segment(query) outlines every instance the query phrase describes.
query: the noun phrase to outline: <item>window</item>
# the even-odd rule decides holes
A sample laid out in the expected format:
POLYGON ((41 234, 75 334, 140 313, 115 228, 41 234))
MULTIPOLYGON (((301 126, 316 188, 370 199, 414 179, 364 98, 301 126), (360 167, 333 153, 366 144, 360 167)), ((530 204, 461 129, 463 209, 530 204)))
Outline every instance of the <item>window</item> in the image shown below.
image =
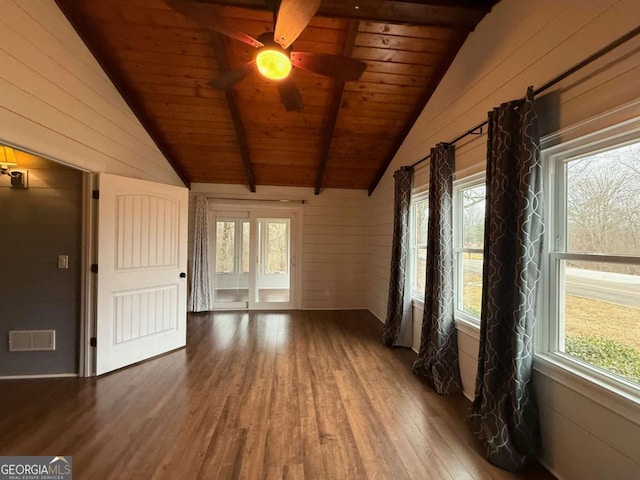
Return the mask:
POLYGON ((454 184, 454 225, 455 287, 456 317, 476 323, 480 320, 482 290, 482 276, 485 206, 486 189, 484 175, 477 175, 454 184))
POLYGON ((428 227, 428 202, 427 193, 417 195, 412 201, 411 222, 411 241, 412 289, 414 298, 424 299, 426 274, 427 239, 428 227))
POLYGON ((640 136, 635 132, 635 138, 618 139, 614 145, 608 140, 579 145, 558 146, 545 153, 549 169, 549 209, 553 218, 548 219, 551 229, 549 247, 549 284, 550 328, 546 347, 550 354, 585 369, 586 375, 595 375, 606 383, 621 384, 640 389, 640 136))

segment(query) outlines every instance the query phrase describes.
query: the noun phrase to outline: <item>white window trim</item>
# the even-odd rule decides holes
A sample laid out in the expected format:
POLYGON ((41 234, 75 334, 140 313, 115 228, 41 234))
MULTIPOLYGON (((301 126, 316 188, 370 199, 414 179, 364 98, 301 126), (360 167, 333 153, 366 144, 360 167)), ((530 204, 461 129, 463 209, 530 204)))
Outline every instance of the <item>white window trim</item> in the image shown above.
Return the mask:
MULTIPOLYGON (((637 142, 640 137, 640 116, 558 144, 559 133, 542 139, 541 145, 553 145, 541 151, 544 171, 545 210, 547 214, 547 226, 544 243, 542 289, 540 311, 545 318, 540 318, 536 330, 536 350, 534 368, 542 374, 640 425, 640 387, 619 377, 558 351, 559 343, 559 296, 557 287, 560 283, 557 261, 564 259, 581 259, 608 262, 640 263, 639 259, 635 257, 564 253, 557 243, 563 240, 558 235, 566 214, 564 205, 558 206, 555 200, 563 197, 562 180, 556 177, 562 173, 556 171, 560 162, 607 150, 628 143, 637 142)), ((599 124, 603 117, 597 118, 599 124)))
POLYGON ((414 303, 419 302, 423 305, 424 301, 424 292, 419 292, 413 289, 414 283, 414 275, 416 274, 416 270, 414 250, 417 244, 414 243, 416 222, 415 213, 415 204, 422 201, 428 200, 429 195, 428 184, 424 188, 412 193, 410 208, 410 233, 409 231, 410 239, 410 264, 411 286, 411 290, 412 300, 414 303))
POLYGON ((475 329, 479 331, 480 323, 480 319, 472 316, 463 311, 458 309, 458 293, 462 288, 462 263, 458 263, 458 254, 466 252, 473 253, 483 253, 483 249, 476 249, 462 248, 463 240, 463 207, 460 196, 460 192, 465 189, 476 186, 484 185, 486 182, 486 172, 482 171, 453 182, 453 224, 454 246, 453 250, 454 274, 454 314, 456 325, 460 324, 464 330, 475 329))

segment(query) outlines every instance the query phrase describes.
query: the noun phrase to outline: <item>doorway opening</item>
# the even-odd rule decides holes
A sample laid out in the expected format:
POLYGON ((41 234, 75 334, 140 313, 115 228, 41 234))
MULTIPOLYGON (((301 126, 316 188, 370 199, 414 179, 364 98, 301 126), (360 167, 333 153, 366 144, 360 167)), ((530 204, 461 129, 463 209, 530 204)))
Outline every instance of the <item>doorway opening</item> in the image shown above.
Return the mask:
POLYGON ((0 377, 6 378, 75 376, 83 374, 83 355, 82 344, 85 334, 83 320, 83 284, 84 184, 87 174, 80 170, 26 151, 0 144, 1 153, 0 158, 0 201, 4 209, 3 220, 0 224, 0 237, 10 250, 3 260, 3 267, 0 271, 0 282, 3 286, 5 300, 0 308, 0 337, 6 340, 0 344, 0 377))
POLYGON ((296 256, 299 250, 299 220, 301 211, 298 207, 268 208, 257 206, 252 206, 216 205, 210 212, 210 270, 215 309, 293 309, 297 307, 297 287, 296 256))

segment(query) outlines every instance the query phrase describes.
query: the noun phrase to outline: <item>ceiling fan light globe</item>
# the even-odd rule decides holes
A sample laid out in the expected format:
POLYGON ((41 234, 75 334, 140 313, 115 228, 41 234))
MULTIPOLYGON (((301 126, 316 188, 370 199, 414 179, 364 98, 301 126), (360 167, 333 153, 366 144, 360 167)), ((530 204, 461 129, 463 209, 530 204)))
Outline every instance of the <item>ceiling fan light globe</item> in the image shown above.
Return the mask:
POLYGON ((267 78, 273 80, 281 80, 288 77, 292 69, 292 65, 289 56, 283 50, 267 49, 263 49, 256 55, 256 65, 260 73, 267 78))

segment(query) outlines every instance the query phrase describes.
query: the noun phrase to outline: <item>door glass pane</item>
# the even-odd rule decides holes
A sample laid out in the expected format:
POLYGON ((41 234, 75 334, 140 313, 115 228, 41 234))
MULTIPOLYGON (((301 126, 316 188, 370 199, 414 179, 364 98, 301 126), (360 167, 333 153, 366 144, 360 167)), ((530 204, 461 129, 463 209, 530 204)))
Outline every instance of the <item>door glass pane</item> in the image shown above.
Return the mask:
POLYGON ((248 302, 249 277, 248 272, 248 252, 250 228, 249 222, 232 219, 216 220, 215 266, 216 265, 214 281, 214 302, 219 303, 248 302), (247 259, 245 268, 245 249, 247 259))
POLYGON ((290 261, 290 219, 258 219, 258 270, 256 280, 256 302, 290 302, 290 271, 289 267, 290 261))
POLYGON ((249 273, 250 266, 249 262, 250 242, 250 223, 245 221, 242 225, 242 273, 249 273))
POLYGON ((266 268, 266 273, 271 274, 286 274, 288 270, 288 223, 277 221, 267 221, 266 268))
POLYGON ((228 221, 216 221, 216 273, 234 273, 234 258, 235 236, 235 223, 228 221))
POLYGON ((640 265, 571 260, 561 262, 564 281, 561 285, 563 291, 564 309, 562 334, 560 350, 578 359, 640 384, 640 265))

